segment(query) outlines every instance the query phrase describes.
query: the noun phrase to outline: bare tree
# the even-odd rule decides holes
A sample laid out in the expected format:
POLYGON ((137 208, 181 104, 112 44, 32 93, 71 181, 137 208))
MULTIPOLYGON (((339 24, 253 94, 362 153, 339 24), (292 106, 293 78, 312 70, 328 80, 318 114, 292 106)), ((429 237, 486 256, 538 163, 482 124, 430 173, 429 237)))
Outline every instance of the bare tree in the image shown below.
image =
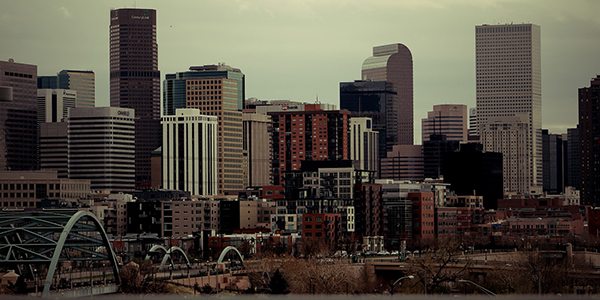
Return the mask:
POLYGON ((366 292, 366 287, 367 279, 362 267, 358 267, 341 261, 325 260, 317 260, 313 259, 305 260, 292 259, 283 263, 282 269, 282 273, 289 284, 290 292, 293 293, 330 294, 353 293, 359 293, 366 292))
MULTIPOLYGON (((463 248, 460 244, 450 240, 439 242, 437 246, 425 252, 415 256, 408 260, 410 273, 415 275, 422 288, 422 293, 443 293, 448 292, 448 283, 453 282, 468 275, 468 271, 472 263, 470 259, 463 255, 463 248)), ((415 288, 413 283, 413 289, 415 288)))

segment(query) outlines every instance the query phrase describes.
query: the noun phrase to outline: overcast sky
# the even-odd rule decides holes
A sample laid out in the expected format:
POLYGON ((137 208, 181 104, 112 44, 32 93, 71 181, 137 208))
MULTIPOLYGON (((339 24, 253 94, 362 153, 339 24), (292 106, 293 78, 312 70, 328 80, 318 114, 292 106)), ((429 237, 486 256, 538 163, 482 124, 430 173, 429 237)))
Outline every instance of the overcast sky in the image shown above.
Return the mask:
POLYGON ((109 12, 111 8, 134 7, 156 8, 158 21, 159 67, 163 74, 187 70, 188 66, 224 62, 240 69, 246 74, 246 96, 262 99, 285 99, 313 101, 317 95, 320 101, 339 105, 339 82, 360 79, 361 62, 372 53, 372 46, 399 42, 408 46, 413 55, 415 140, 420 143, 420 121, 434 104, 453 103, 475 104, 475 85, 474 38, 475 24, 534 23, 541 26, 543 127, 555 132, 563 132, 577 123, 577 88, 589 85, 590 78, 600 73, 600 1, 592 0, 528 0, 445 0, 326 0, 150 1, 94 1, 0 0, 0 59, 36 64, 40 75, 52 75, 62 69, 90 69, 96 72, 97 105, 106 106, 109 102, 108 68, 109 12))

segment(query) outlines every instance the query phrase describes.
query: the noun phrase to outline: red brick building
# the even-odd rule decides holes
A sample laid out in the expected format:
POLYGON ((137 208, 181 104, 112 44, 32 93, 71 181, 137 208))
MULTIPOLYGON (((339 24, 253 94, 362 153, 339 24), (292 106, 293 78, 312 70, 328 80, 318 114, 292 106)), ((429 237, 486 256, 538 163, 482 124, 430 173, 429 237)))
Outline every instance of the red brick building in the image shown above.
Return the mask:
POLYGON ((269 112, 273 123, 272 147, 273 151, 273 179, 275 185, 283 185, 285 172, 299 170, 303 160, 321 161, 326 160, 347 160, 349 156, 348 138, 349 140, 349 112, 344 110, 322 110, 318 104, 311 105, 307 104, 304 111, 293 111, 269 112))
POLYGON ((479 224, 478 220, 483 218, 483 209, 479 208, 463 207, 439 207, 436 212, 437 224, 436 234, 438 239, 452 239, 459 238, 470 235, 472 230, 474 229, 474 224, 479 224))
POLYGON ((355 186, 354 193, 355 221, 355 232, 358 239, 362 240, 362 236, 383 236, 383 219, 382 194, 382 188, 381 184, 364 183, 360 183, 355 186))
POLYGON ((409 192, 407 198, 412 202, 413 234, 413 243, 422 245, 430 243, 435 239, 435 224, 434 201, 434 196, 432 192, 409 192))
POLYGON ((341 219, 341 215, 336 213, 308 213, 303 215, 302 220, 302 235, 303 241, 321 242, 323 245, 327 245, 331 250, 335 247, 342 234, 341 219))

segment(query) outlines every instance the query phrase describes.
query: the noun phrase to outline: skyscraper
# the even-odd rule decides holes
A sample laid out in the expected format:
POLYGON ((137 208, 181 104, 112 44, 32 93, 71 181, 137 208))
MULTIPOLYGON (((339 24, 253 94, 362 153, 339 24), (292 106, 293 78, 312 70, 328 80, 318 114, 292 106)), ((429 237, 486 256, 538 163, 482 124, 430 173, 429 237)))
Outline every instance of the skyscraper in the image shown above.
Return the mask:
POLYGON ((38 76, 37 83, 38 81, 38 89, 68 89, 77 92, 77 98, 76 107, 95 107, 95 75, 93 71, 77 70, 62 70, 55 76, 38 76))
POLYGON ((73 90, 77 92, 77 98, 76 107, 95 107, 95 75, 93 71, 79 70, 63 70, 59 72, 57 77, 58 81, 58 88, 73 90))
POLYGON ((581 154, 580 160, 581 164, 580 174, 581 204, 599 206, 600 204, 600 164, 600 144, 598 141, 600 137, 600 74, 596 78, 592 79, 589 87, 584 87, 579 89, 579 135, 581 154))
POLYGON ((429 141, 432 134, 445 135, 447 140, 450 141, 467 142, 468 137, 467 120, 467 107, 463 104, 442 104, 440 105, 434 105, 432 111, 427 112, 427 118, 422 119, 422 142, 429 141))
POLYGON ((412 54, 404 44, 394 44, 379 46, 373 48, 373 55, 364 61, 362 67, 362 80, 387 81, 391 83, 396 92, 395 104, 398 127, 398 144, 402 144, 413 145, 413 69, 412 54))
POLYGON ((156 11, 152 9, 123 8, 110 10, 110 102, 113 107, 131 108, 135 110, 135 177, 136 187, 141 188, 149 187, 151 183, 151 152, 160 146, 160 72, 158 68, 158 49, 156 37, 156 11))
POLYGON ((532 24, 508 24, 506 25, 482 25, 476 27, 476 77, 477 117, 481 140, 486 151, 499 151, 503 153, 504 164, 504 192, 524 194, 540 191, 542 185, 541 78, 540 27, 532 24), (506 153, 503 151, 516 150, 514 145, 508 145, 504 143, 514 143, 528 146, 518 155, 514 152, 506 153), (502 134, 515 133, 526 126, 528 133, 519 133, 520 140, 502 134), (503 132, 490 132, 497 129, 503 132))
POLYGON ((340 82, 340 108, 349 111, 352 117, 366 117, 371 118, 373 130, 379 132, 379 157, 382 158, 386 157, 388 151, 392 151, 393 146, 398 144, 398 131, 396 99, 396 92, 392 83, 384 81, 362 81, 340 82))
POLYGON ((199 109, 177 109, 175 116, 163 116, 162 121, 163 130, 162 149, 162 172, 163 188, 171 190, 179 190, 188 192, 192 195, 200 195, 204 196, 217 194, 217 117, 201 115, 199 109))
POLYGON ((240 70, 223 64, 215 65, 193 66, 189 71, 172 74, 167 74, 164 84, 164 111, 165 115, 171 114, 177 108, 198 108, 202 115, 218 116, 218 186, 219 194, 235 194, 244 189, 246 182, 244 175, 243 154, 243 132, 242 113, 238 108, 244 97, 244 76, 240 70))
POLYGON ((97 108, 74 108, 69 110, 69 116, 67 120, 68 170, 68 177, 72 179, 89 179, 91 183, 91 188, 95 190, 109 190, 113 192, 132 192, 135 187, 134 158, 134 124, 135 114, 132 109, 111 107, 99 107, 97 108))
POLYGON ((0 61, 0 90, 4 91, 0 101, 0 170, 34 170, 38 168, 38 154, 37 143, 38 138, 36 97, 37 93, 37 66, 28 64, 16 63, 11 59, 7 61, 0 61))

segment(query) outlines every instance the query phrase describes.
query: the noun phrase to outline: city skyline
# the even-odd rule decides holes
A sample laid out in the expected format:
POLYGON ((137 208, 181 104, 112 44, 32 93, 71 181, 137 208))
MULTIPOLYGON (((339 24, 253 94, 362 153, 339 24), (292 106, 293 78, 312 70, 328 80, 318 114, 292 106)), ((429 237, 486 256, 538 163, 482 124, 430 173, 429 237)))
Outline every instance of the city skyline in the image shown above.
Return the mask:
MULTIPOLYGON (((165 74, 181 70, 190 66, 223 62, 240 68, 247 76, 247 96, 262 99, 287 99, 311 101, 318 96, 321 102, 339 105, 338 82, 360 79, 361 61, 369 55, 374 44, 403 43, 412 50, 414 69, 414 96, 415 142, 419 143, 420 121, 434 104, 463 103, 471 107, 475 104, 475 80, 474 29, 476 25, 518 22, 539 24, 541 28, 543 126, 553 132, 563 132, 577 123, 577 87, 595 76, 600 64, 593 62, 593 55, 600 47, 600 42, 595 38, 600 28, 592 13, 598 4, 581 0, 577 5, 540 1, 524 3, 509 1, 403 1, 399 3, 382 1, 366 4, 355 1, 341 3, 331 2, 291 1, 282 7, 270 1, 248 3, 236 2, 209 2, 186 4, 199 9, 177 9, 156 1, 139 1, 136 6, 155 8, 158 14, 157 35, 159 47, 159 69, 165 74), (318 76, 314 76, 314 66, 322 66, 318 76), (209 11, 225 11, 229 13, 212 15, 209 11), (198 13, 198 17, 190 18, 189 13, 198 13), (220 26, 223 21, 233 26, 220 26)), ((111 8, 134 5, 120 2, 107 2, 84 4, 73 1, 47 2, 24 1, 5 5, 4 13, 0 13, 0 24, 12 24, 0 28, 0 34, 10 41, 0 52, 0 57, 38 65, 38 75, 53 75, 63 68, 93 70, 96 74, 96 92, 98 105, 108 105, 108 15, 111 8), (72 36, 81 30, 87 32, 82 42, 65 48, 72 36), (34 2, 43 14, 31 12, 30 5, 34 2)))

